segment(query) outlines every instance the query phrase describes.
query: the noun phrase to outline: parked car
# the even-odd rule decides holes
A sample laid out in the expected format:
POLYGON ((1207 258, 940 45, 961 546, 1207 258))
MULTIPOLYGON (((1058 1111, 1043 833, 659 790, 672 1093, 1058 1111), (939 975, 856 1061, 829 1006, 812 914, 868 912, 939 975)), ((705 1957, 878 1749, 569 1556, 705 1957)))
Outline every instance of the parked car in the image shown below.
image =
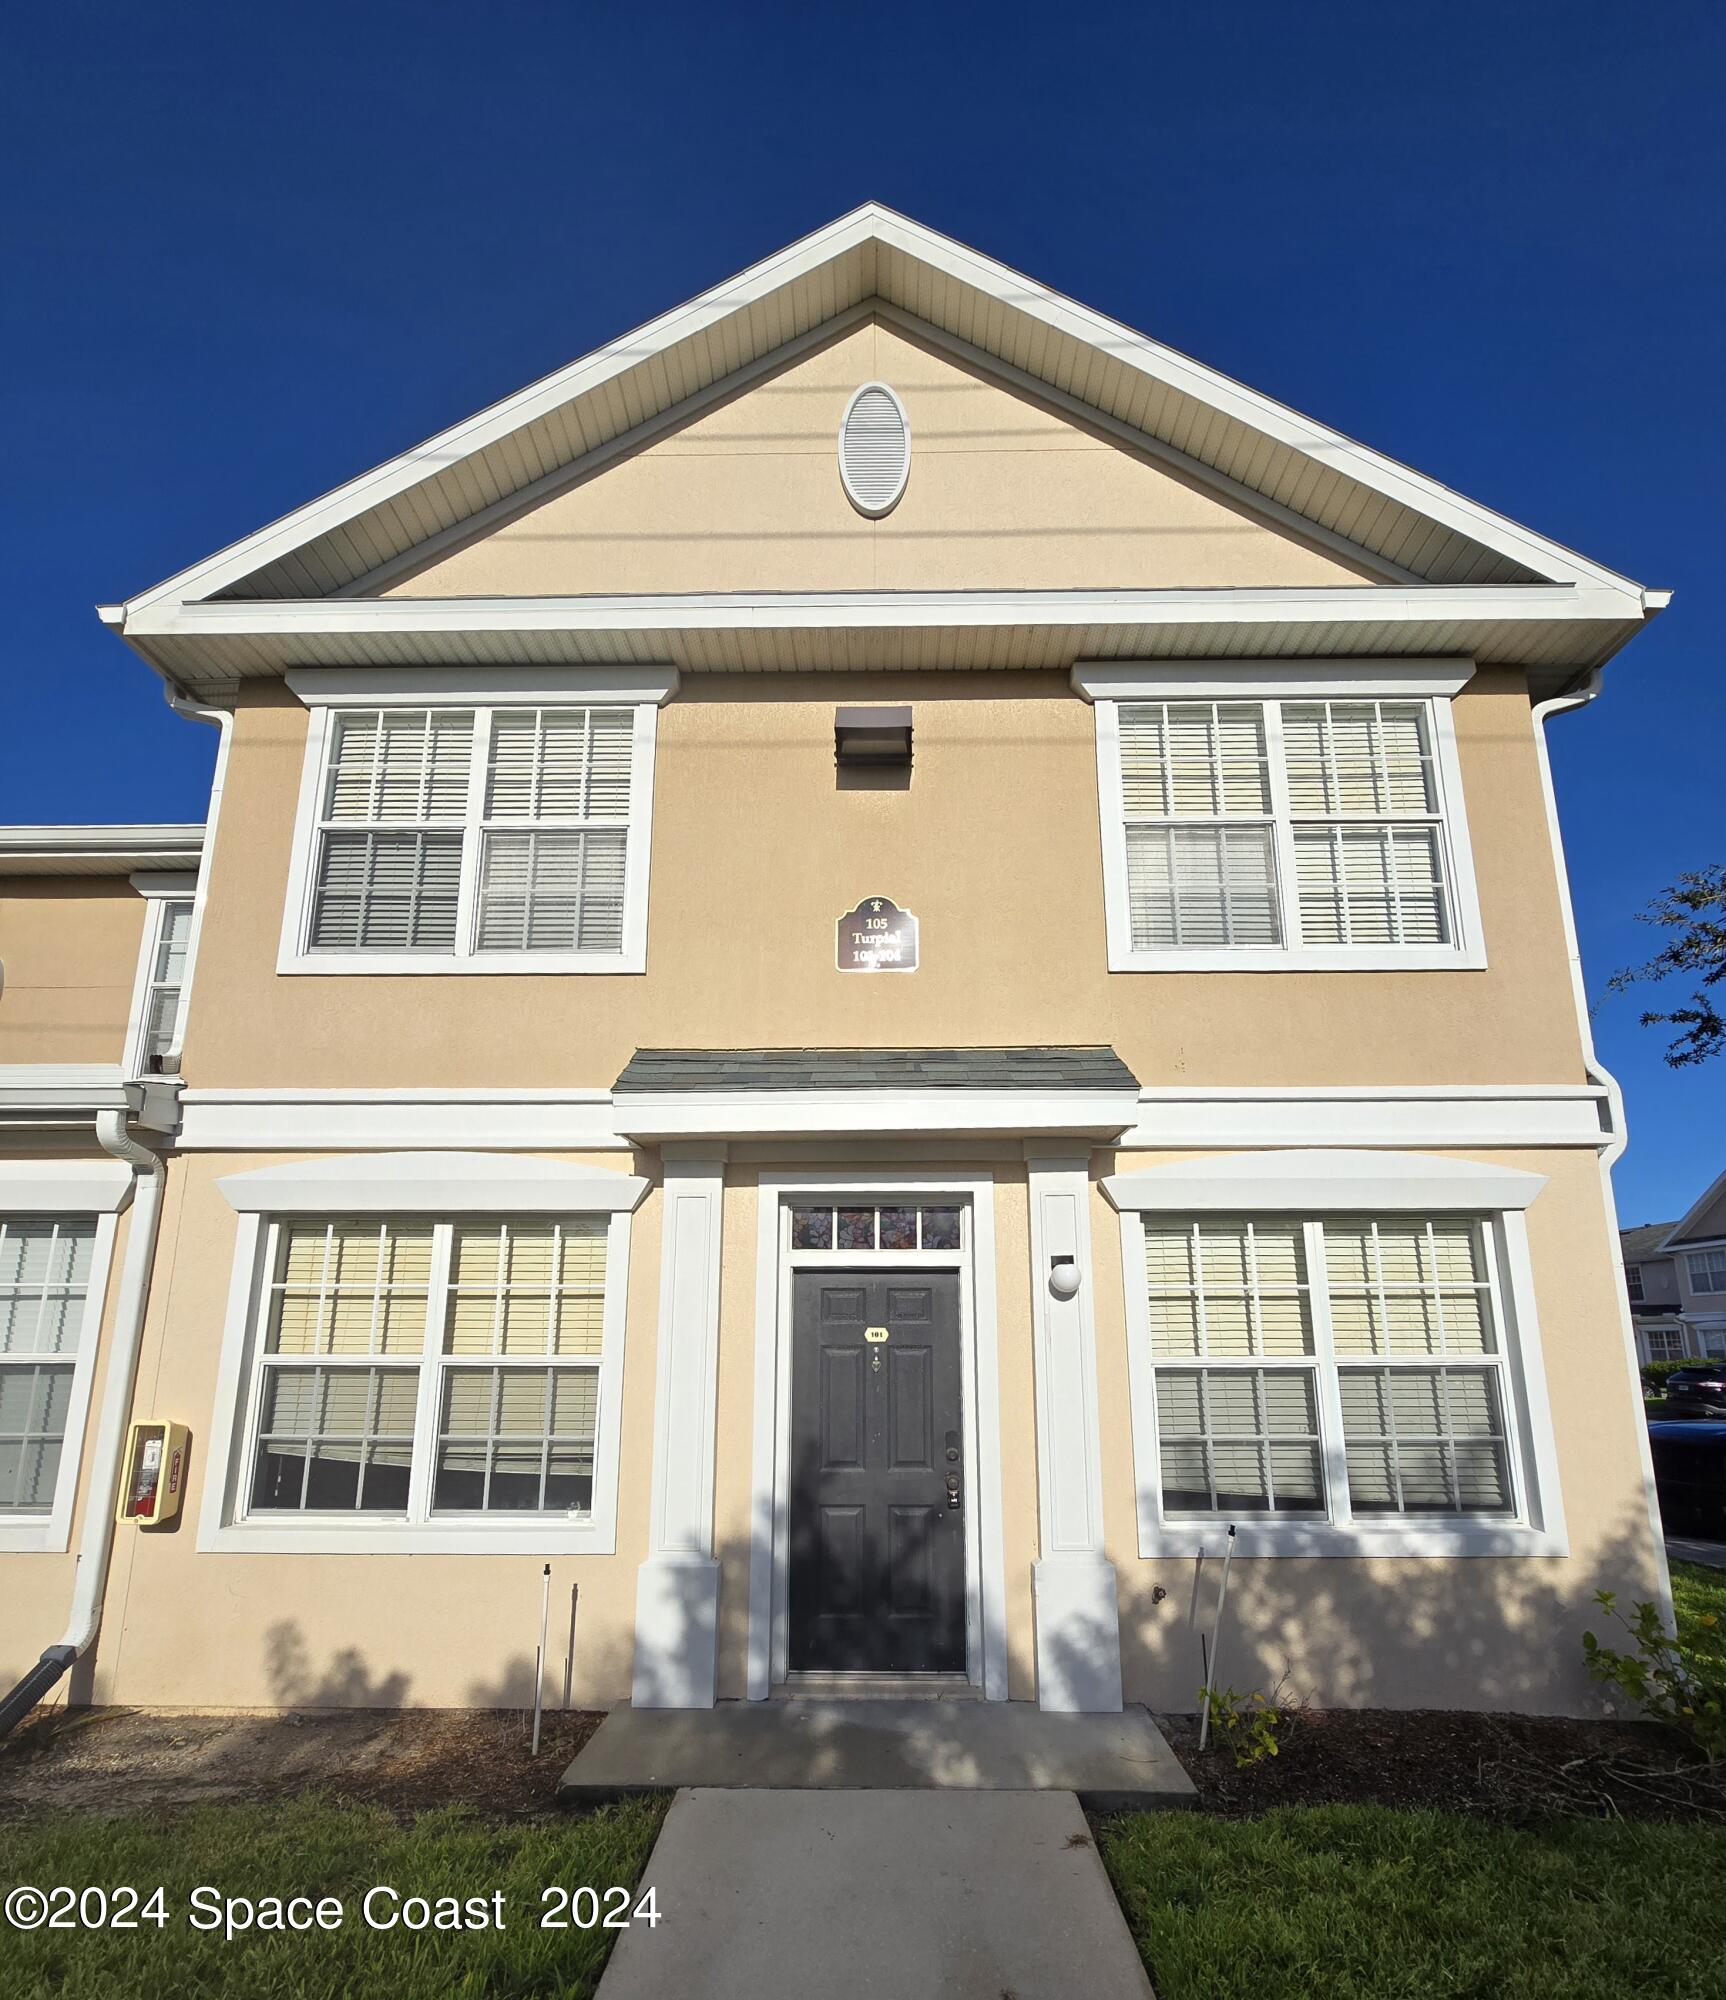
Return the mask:
POLYGON ((1655 1480, 1666 1533, 1726 1541, 1726 1422, 1654 1420, 1648 1425, 1655 1480))
POLYGON ((1726 1418, 1726 1361, 1704 1361, 1674 1371, 1666 1378, 1665 1391, 1667 1402, 1665 1415, 1672 1417, 1726 1418))

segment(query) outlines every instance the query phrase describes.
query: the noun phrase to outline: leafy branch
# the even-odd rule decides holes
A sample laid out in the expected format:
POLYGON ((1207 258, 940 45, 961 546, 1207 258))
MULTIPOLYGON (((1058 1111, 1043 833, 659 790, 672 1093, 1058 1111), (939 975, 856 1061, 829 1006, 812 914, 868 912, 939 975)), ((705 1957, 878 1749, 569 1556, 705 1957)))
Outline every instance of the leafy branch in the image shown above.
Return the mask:
POLYGON ((1726 977, 1726 865, 1718 864, 1682 875, 1638 915, 1638 919, 1676 934, 1644 965, 1619 970, 1608 984, 1607 992, 1619 992, 1638 982, 1657 982, 1680 975, 1700 979, 1689 1006, 1665 1012, 1647 1011, 1640 1016, 1641 1025, 1670 1025, 1684 1030, 1669 1045, 1665 1060, 1676 1068, 1700 1063, 1726 1050, 1726 1022, 1713 991, 1726 977))

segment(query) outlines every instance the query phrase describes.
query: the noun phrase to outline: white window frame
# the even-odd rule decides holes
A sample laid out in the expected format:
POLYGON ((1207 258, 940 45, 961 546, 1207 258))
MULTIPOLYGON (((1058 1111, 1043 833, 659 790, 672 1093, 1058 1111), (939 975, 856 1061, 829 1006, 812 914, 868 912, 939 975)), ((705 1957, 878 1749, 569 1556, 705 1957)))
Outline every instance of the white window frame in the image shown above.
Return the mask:
POLYGON ((1632 1302, 1641 1303, 1645 1302, 1645 1285, 1642 1267, 1638 1264, 1626 1264, 1625 1271, 1627 1294, 1632 1302))
POLYGON ((114 1161, 57 1162, 49 1166, 10 1162, 0 1167, 0 1215, 94 1219, 95 1225, 85 1303, 53 1502, 47 1514, 0 1513, 0 1553, 65 1553, 69 1548, 98 1352, 106 1318, 108 1287, 116 1241, 119 1209, 131 1196, 133 1178, 129 1169, 114 1161))
POLYGON ((1072 671, 1074 689, 1094 704, 1108 965, 1111 972, 1479 970, 1487 964, 1451 702, 1475 671, 1471 660, 1314 662, 1279 677, 1259 663, 1104 665, 1082 663, 1072 671), (1424 703, 1438 793, 1436 823, 1452 939, 1444 945, 1302 943, 1292 816, 1282 743, 1281 702, 1372 700, 1424 703), (1120 706, 1183 701, 1263 703, 1265 745, 1272 797, 1269 815, 1225 823, 1255 826, 1268 819, 1273 829, 1273 857, 1283 942, 1275 946, 1133 948, 1121 763, 1120 706))
POLYGON ((1694 1296, 1700 1298, 1726 1297, 1726 1247, 1706 1247, 1686 1253, 1687 1274, 1689 1289, 1694 1296), (1719 1260, 1722 1268, 1718 1274, 1720 1282, 1701 1282, 1701 1277, 1713 1278, 1716 1274, 1709 1270, 1710 1260, 1719 1260))
POLYGON ((289 672, 287 684, 310 710, 277 967, 279 974, 331 976, 482 974, 640 974, 646 971, 648 893, 658 708, 675 695, 679 678, 674 668, 582 667, 490 670, 471 668, 422 670, 318 669, 289 672), (621 947, 613 953, 470 950, 476 922, 491 714, 500 709, 623 706, 633 709, 633 751, 621 947), (463 821, 440 830, 462 833, 461 889, 456 922, 456 949, 450 952, 311 951, 309 945, 323 791, 333 718, 338 712, 386 708, 474 711, 468 806, 463 821))
POLYGON ((173 1066, 161 1072, 147 1070, 147 1032, 151 998, 158 984, 153 973, 168 906, 177 902, 190 904, 195 934, 198 876, 192 872, 142 871, 131 875, 132 886, 146 902, 141 945, 130 1010, 124 1064, 127 1077, 176 1076, 191 983, 193 935, 189 935, 169 1056, 173 1066))
POLYGON ((219 1365, 198 1541, 199 1550, 290 1553, 615 1554, 631 1218, 649 1184, 641 1177, 530 1156, 417 1153, 358 1155, 255 1170, 221 1179, 217 1186, 238 1213, 235 1256, 219 1365), (416 1515, 248 1513, 261 1348, 265 1333, 277 1225, 292 1220, 354 1218, 445 1222, 595 1214, 609 1216, 591 1509, 584 1515, 433 1515, 421 1461, 435 1450, 435 1413, 427 1430, 429 1385, 443 1376, 431 1340, 417 1356, 379 1357, 372 1365, 414 1365, 420 1388, 414 1464, 416 1515))
MULTIPOLYGON (((1157 1366, 1187 1366, 1153 1359, 1146 1279, 1145 1214, 1296 1217, 1304 1221, 1317 1361, 1285 1363, 1274 1357, 1236 1364, 1195 1360, 1190 1366, 1316 1366, 1321 1454, 1329 1515, 1291 1519, 1244 1513, 1237 1517, 1236 1551, 1243 1556, 1352 1557, 1550 1556, 1568 1553, 1525 1217, 1545 1177, 1497 1166, 1418 1154, 1328 1149, 1207 1156, 1107 1177, 1103 1190, 1119 1213, 1140 1554, 1144 1558, 1221 1553, 1229 1522, 1223 1517, 1168 1519, 1163 1513, 1155 1376, 1157 1366), (1500 1375, 1514 1512, 1509 1518, 1352 1517, 1341 1472, 1343 1443, 1336 1365, 1328 1350, 1329 1309, 1312 1224, 1334 1214, 1467 1215, 1482 1222, 1502 1353, 1500 1375)), ((1373 1357, 1349 1357, 1369 1368, 1373 1357)))

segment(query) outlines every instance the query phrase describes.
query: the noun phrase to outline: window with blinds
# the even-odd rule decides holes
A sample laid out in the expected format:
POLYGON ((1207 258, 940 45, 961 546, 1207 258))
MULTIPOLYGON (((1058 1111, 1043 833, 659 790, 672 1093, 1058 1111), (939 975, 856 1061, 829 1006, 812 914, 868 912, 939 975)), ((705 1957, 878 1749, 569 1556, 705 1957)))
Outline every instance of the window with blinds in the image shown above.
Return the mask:
POLYGON ((96 1226, 91 1216, 0 1216, 0 1517, 45 1517, 53 1510, 67 1439, 78 1354, 84 1340, 96 1226))
POLYGON ((626 948, 634 826, 637 711, 632 705, 559 707, 337 711, 331 719, 322 783, 306 938, 308 952, 466 958, 539 954, 571 959, 616 957, 626 948))
POLYGON ((1427 700, 1299 700, 1120 702, 1116 716, 1127 926, 1133 953, 1334 947, 1449 948, 1455 943, 1454 903, 1448 877, 1446 828, 1427 700))
POLYGON ((254 1384, 249 1512, 255 1515, 383 1515, 413 1520, 504 1513, 583 1517, 592 1507, 608 1254, 607 1217, 573 1216, 510 1221, 390 1219, 284 1222, 275 1228, 254 1384))
POLYGON ((160 900, 146 981, 139 1057, 144 1070, 157 1075, 169 1069, 176 1050, 179 1014, 194 907, 193 899, 170 898, 160 900))
POLYGON ((1513 1404, 1502 1341, 1498 1283, 1483 1222, 1467 1217, 1226 1218, 1209 1215, 1185 1219, 1148 1216, 1144 1220, 1146 1298, 1163 1515, 1173 1519, 1295 1513, 1335 1521, 1392 1517, 1506 1518, 1516 1511, 1509 1414, 1513 1404))

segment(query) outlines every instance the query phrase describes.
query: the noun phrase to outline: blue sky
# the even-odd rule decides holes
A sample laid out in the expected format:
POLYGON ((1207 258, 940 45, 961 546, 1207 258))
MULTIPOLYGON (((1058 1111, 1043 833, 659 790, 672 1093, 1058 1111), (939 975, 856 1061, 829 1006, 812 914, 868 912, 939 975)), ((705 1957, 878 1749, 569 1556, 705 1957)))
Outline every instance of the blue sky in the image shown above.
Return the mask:
MULTIPOLYGON (((0 118, 7 202, 0 326, 10 581, 1 630, 9 713, 0 744, 0 819, 191 819, 202 813, 213 735, 170 717, 153 676, 94 621, 91 604, 137 590, 872 196, 886 201, 1648 583, 1676 588, 1675 607, 1608 672, 1608 697, 1554 727, 1553 747, 1591 993, 1655 941, 1633 915, 1679 869, 1725 858, 1717 585, 1725 533, 1720 327, 1726 316, 1719 97, 1726 64, 1726 12, 1700 4, 1177 6, 608 6, 568 0, 148 7, 62 0, 11 14, 0 118)), ((1626 1222, 1677 1215, 1726 1162, 1726 1067, 1674 1073, 1632 996, 1598 1007, 1599 1047, 1628 1089, 1634 1144, 1617 1177, 1626 1222)))

